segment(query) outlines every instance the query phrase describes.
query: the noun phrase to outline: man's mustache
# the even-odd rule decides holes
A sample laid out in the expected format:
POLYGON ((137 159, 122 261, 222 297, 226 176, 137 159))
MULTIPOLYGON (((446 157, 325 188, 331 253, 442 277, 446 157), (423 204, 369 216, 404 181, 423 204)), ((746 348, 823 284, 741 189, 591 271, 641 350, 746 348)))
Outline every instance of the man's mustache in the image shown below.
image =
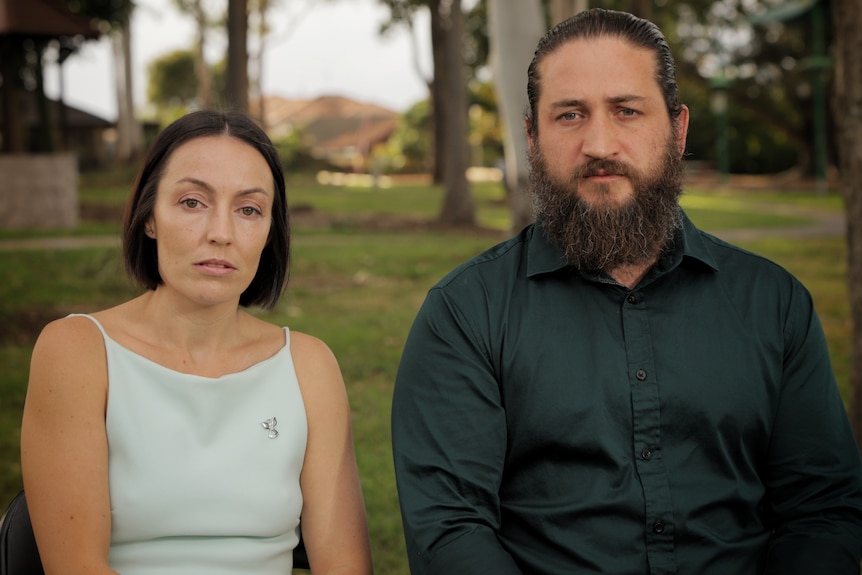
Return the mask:
POLYGON ((616 175, 625 177, 631 179, 636 172, 633 168, 626 163, 614 160, 602 159, 594 159, 575 168, 572 174, 572 181, 578 181, 587 177, 616 175))

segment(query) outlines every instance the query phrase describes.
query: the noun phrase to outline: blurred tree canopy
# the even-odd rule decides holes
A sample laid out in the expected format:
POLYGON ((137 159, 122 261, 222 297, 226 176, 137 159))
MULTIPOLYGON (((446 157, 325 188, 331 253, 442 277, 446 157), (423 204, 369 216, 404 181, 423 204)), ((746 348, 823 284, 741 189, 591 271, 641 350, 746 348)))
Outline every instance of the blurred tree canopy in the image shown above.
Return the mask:
POLYGON ((224 106, 226 60, 223 59, 211 67, 209 71, 212 88, 212 99, 205 103, 200 101, 199 77, 196 73, 196 54, 190 49, 171 51, 151 61, 147 67, 148 74, 147 95, 148 101, 159 109, 161 119, 169 121, 191 110, 200 109, 213 103, 218 106, 224 106))

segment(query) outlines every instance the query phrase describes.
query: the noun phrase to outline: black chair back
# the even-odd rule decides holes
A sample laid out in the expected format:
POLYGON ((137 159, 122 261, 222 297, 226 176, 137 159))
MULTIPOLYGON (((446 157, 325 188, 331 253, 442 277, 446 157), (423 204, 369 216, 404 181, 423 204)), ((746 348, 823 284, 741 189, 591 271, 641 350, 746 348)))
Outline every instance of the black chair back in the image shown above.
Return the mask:
POLYGON ((22 489, 13 499, 0 521, 0 575, 44 575, 40 557, 34 537, 26 500, 22 489))

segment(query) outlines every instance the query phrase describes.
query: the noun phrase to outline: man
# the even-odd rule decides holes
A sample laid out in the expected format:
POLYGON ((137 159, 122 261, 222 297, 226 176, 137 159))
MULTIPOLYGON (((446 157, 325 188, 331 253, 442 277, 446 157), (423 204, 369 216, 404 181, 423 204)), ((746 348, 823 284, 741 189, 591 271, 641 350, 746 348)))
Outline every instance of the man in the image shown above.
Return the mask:
POLYGON ((678 206, 689 111, 678 100, 673 60, 663 35, 653 24, 621 12, 590 9, 557 26, 541 40, 528 71, 529 108, 526 116, 537 223, 458 268, 429 291, 406 344, 395 387, 392 419, 395 466, 411 572, 435 574, 717 574, 858 574, 862 545, 862 464, 834 379, 822 330, 805 287, 779 266, 697 230, 678 206))

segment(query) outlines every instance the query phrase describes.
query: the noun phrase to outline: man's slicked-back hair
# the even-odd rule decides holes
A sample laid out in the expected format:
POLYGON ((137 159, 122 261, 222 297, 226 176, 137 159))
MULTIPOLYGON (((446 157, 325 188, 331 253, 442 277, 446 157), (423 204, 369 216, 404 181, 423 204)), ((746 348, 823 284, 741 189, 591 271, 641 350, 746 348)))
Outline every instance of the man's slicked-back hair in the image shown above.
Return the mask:
POLYGON ((160 132, 152 144, 137 176, 125 210, 122 234, 124 262, 129 275, 144 288, 153 290, 163 282, 159 272, 156 240, 146 236, 145 229, 154 212, 158 187, 167 163, 174 151, 182 145, 194 139, 223 135, 235 138, 255 148, 268 164, 273 177, 274 196, 269 237, 261 255, 257 273, 240 297, 239 305, 272 308, 278 300, 286 285, 289 272, 290 232, 284 173, 277 150, 268 136, 250 117, 239 112, 204 110, 184 115, 160 132))
POLYGON ((553 27, 540 40, 528 69, 528 81, 527 85, 528 107, 525 114, 530 135, 534 137, 538 134, 537 105, 541 90, 541 78, 539 72, 539 67, 545 56, 554 52, 562 45, 574 40, 610 37, 625 40, 633 46, 651 51, 656 55, 656 79, 663 95, 668 112, 672 121, 678 117, 682 109, 678 94, 678 88, 675 76, 675 62, 664 35, 654 23, 625 12, 597 8, 583 11, 553 27))

